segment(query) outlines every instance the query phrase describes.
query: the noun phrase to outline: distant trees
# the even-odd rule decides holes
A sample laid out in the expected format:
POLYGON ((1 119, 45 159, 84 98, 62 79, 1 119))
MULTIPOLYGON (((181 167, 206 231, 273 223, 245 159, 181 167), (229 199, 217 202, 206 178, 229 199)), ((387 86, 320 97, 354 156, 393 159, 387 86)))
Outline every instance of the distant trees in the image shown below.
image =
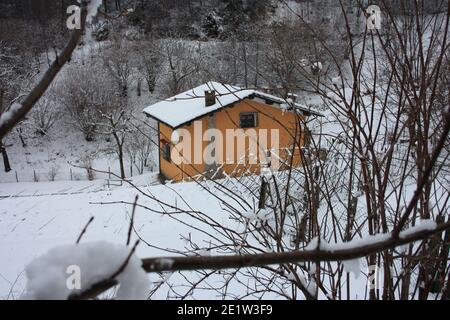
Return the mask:
POLYGON ((147 32, 152 32, 160 36, 169 33, 175 33, 184 38, 197 39, 204 35, 212 38, 233 36, 234 31, 248 25, 253 23, 267 20, 268 15, 274 11, 274 0, 196 0, 182 1, 178 0, 160 1, 155 1, 143 0, 136 3, 134 12, 126 17, 134 25, 140 26, 147 32))
POLYGON ((124 157, 125 153, 124 146, 125 145, 127 136, 131 131, 129 121, 130 123, 130 113, 123 104, 117 108, 109 110, 109 112, 101 115, 106 121, 100 124, 99 125, 99 132, 104 135, 108 136, 112 136, 114 140, 111 150, 117 155, 119 161, 120 169, 120 178, 125 179, 126 177, 125 172, 124 157))
POLYGON ((47 94, 38 101, 36 105, 33 109, 31 113, 31 119, 32 125, 36 133, 42 135, 47 135, 49 131, 53 126, 58 119, 59 115, 60 115, 57 103, 59 102, 53 91, 51 91, 51 94, 47 94))
POLYGON ((131 78, 132 72, 132 67, 130 59, 130 46, 128 42, 120 39, 114 39, 110 48, 108 48, 103 54, 103 60, 106 67, 109 72, 110 77, 115 80, 116 84, 121 91, 122 96, 126 97, 128 93, 128 86, 131 78))
POLYGON ((109 108, 115 108, 118 99, 115 84, 108 81, 110 75, 97 63, 93 63, 82 66, 76 65, 70 66, 67 71, 67 76, 61 83, 58 89, 60 93, 60 101, 67 111, 71 119, 71 123, 83 133, 86 141, 91 141, 95 140, 99 122, 100 124, 103 120, 101 115, 107 113, 109 108))
POLYGON ((125 146, 127 156, 128 155, 130 163, 136 170, 138 174, 143 174, 146 167, 150 167, 150 171, 155 168, 154 158, 156 157, 159 143, 156 128, 151 127, 151 125, 146 123, 144 124, 133 119, 131 126, 132 127, 127 144, 125 146))
POLYGON ((156 88, 156 84, 161 75, 163 61, 163 57, 160 52, 162 47, 159 43, 153 40, 141 43, 141 47, 138 51, 139 59, 138 66, 141 75, 144 79, 147 85, 148 91, 152 94, 156 88))
POLYGON ((193 84, 195 83, 195 75, 199 73, 203 58, 201 54, 191 45, 176 39, 169 39, 163 42, 161 51, 167 65, 165 90, 168 95, 171 96, 175 95, 189 88, 193 84))

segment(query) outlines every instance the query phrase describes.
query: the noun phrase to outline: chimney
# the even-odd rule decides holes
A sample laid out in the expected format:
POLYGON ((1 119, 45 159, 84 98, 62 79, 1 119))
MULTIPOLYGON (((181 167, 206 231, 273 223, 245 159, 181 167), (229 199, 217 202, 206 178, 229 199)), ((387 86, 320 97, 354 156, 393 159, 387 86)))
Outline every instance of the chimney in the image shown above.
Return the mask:
POLYGON ((205 91, 205 106, 208 107, 214 105, 216 102, 216 94, 215 90, 209 90, 205 91))

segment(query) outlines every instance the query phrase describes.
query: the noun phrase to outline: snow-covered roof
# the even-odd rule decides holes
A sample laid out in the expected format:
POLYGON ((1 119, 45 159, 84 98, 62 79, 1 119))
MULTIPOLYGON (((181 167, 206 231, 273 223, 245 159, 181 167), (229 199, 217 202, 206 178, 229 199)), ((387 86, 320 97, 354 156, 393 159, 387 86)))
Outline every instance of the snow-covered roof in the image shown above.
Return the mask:
MULTIPOLYGON (((237 102, 247 98, 257 97, 281 104, 286 103, 286 100, 278 97, 251 89, 244 89, 234 86, 211 81, 207 83, 186 91, 175 96, 159 102, 144 109, 144 113, 156 119, 173 128, 179 127, 203 116, 216 111, 237 102), (214 90, 216 95, 216 103, 207 107, 205 105, 205 91, 214 90)), ((304 106, 299 104, 295 104, 296 108, 307 113, 313 114, 318 116, 322 116, 321 114, 304 106)))

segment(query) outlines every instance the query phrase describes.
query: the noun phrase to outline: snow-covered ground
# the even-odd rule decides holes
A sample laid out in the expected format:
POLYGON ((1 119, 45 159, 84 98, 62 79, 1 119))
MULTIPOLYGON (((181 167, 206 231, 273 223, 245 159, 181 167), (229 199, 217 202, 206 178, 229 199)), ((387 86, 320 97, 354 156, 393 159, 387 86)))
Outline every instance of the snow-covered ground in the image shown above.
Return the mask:
MULTIPOLYGON (((121 201, 132 203, 138 191, 130 186, 107 188, 97 181, 52 182, 0 184, 0 283, 0 299, 17 299, 23 294, 26 283, 24 268, 32 261, 55 247, 74 244, 90 217, 95 217, 82 239, 81 243, 104 241, 122 245, 126 243, 132 206, 121 201)), ((212 236, 220 237, 220 235, 204 228, 200 222, 184 214, 162 214, 155 211, 162 210, 156 200, 171 206, 202 212, 222 225, 234 230, 241 230, 244 226, 230 215, 222 206, 222 202, 204 188, 205 186, 211 189, 211 185, 201 185, 194 182, 164 185, 152 185, 155 181, 155 175, 144 175, 134 178, 132 182, 148 195, 139 197, 139 204, 144 207, 137 207, 132 243, 139 237, 142 241, 136 252, 139 258, 159 256, 176 255, 172 250, 202 255, 207 254, 207 249, 210 245, 211 237, 202 231, 212 232, 212 236), (199 248, 192 248, 191 243, 199 244, 199 248)), ((178 297, 189 291, 190 287, 189 282, 201 278, 200 274, 191 272, 180 274, 164 275, 166 281, 156 292, 152 299, 162 299, 178 297)), ((352 298, 364 298, 366 277, 361 277, 357 269, 352 277, 353 283, 359 289, 352 292, 352 298)), ((221 299, 221 295, 214 291, 205 289, 201 285, 186 297, 191 298, 221 299)), ((231 280, 226 290, 228 297, 245 294, 244 284, 231 280)), ((208 279, 208 285, 219 287, 228 279, 219 273, 208 279)), ((155 288, 161 283, 161 276, 152 273, 150 277, 155 288)), ((283 298, 267 290, 263 298, 283 298)), ((364 270, 365 261, 361 260, 361 270, 364 270)), ((173 209, 167 212, 177 212, 173 209)))
MULTIPOLYGON (((0 224, 1 228, 0 235, 0 298, 17 298, 23 288, 23 269, 31 260, 47 252, 50 248, 64 244, 73 244, 81 231, 91 216, 96 217, 82 241, 105 240, 115 243, 124 244, 126 240, 129 206, 123 205, 112 205, 106 206, 94 204, 90 202, 129 201, 134 198, 135 191, 129 187, 113 187, 109 189, 99 181, 78 181, 66 182, 14 183, 6 183, 0 184, 0 224)), ((136 218, 136 229, 144 231, 149 240, 159 244, 172 243, 161 221, 155 217, 150 217, 145 213, 138 211, 136 218)), ((140 186, 144 186, 155 183, 155 175, 138 176, 133 182, 140 186)), ((137 251, 142 254, 157 253, 142 246, 137 251)))
MULTIPOLYGON (((115 204, 103 205, 98 203, 114 202, 118 201, 133 202, 136 192, 130 185, 108 189, 98 182, 80 181, 69 182, 11 183, 0 183, 0 299, 12 299, 20 297, 26 284, 24 269, 27 264, 56 246, 74 244, 83 228, 92 215, 96 217, 83 237, 82 242, 103 241, 125 245, 130 219, 131 205, 123 204, 115 204)), ((201 233, 167 215, 157 214, 142 208, 138 208, 135 217, 135 230, 140 237, 151 246, 142 243, 137 249, 137 255, 142 258, 169 254, 156 248, 167 248, 184 251, 186 243, 181 236, 189 236, 198 242, 206 238, 201 233)), ((155 175, 145 175, 134 178, 133 183, 158 199, 173 205, 182 203, 181 197, 187 198, 196 210, 200 210, 226 224, 230 223, 228 216, 220 208, 220 203, 194 183, 148 186, 155 181, 155 175)), ((156 201, 141 196, 138 203, 156 209, 156 201)), ((166 298, 167 290, 163 290, 155 298, 166 298)), ((203 297, 213 298, 206 290, 203 297)), ((134 233, 133 241, 138 238, 134 233)), ((176 276, 171 278, 177 283, 176 276)))

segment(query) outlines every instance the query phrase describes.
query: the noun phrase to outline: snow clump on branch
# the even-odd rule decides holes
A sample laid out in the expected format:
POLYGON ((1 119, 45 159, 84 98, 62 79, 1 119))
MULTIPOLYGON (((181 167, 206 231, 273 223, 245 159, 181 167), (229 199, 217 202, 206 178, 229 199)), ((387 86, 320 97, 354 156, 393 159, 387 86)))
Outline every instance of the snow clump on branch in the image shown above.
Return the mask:
MULTIPOLYGON (((101 281, 110 279, 126 262, 131 250, 129 247, 103 242, 94 242, 75 245, 68 245, 54 248, 44 255, 31 262, 25 269, 27 280, 26 290, 22 298, 26 299, 49 300, 60 300, 67 299, 73 294, 77 295, 88 289, 93 285, 101 281)), ((123 271, 116 277, 119 287, 115 298, 123 300, 131 299, 136 300, 146 299, 150 291, 150 283, 149 278, 142 267, 142 260, 132 255, 123 271)))

